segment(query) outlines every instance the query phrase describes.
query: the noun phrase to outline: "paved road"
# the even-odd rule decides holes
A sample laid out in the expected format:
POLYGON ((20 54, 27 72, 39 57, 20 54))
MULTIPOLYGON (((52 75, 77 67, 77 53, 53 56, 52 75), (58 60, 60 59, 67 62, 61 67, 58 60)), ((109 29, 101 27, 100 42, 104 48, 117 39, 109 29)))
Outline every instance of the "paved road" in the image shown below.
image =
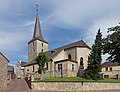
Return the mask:
POLYGON ((29 89, 27 84, 26 84, 25 80, 21 79, 16 79, 12 81, 11 81, 9 85, 8 84, 8 88, 3 92, 30 92, 30 89, 29 89))

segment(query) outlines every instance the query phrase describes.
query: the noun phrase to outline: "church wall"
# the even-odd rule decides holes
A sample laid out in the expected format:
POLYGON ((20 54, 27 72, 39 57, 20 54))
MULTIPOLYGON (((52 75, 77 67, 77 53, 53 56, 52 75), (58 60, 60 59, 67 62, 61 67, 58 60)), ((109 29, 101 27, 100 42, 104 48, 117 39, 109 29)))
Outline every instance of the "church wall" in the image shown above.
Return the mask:
POLYGON ((71 60, 77 61, 76 60, 76 52, 75 48, 70 48, 72 49, 65 50, 65 58, 68 59, 68 55, 70 54, 71 56, 71 60))
POLYGON ((77 63, 72 62, 68 61, 68 77, 75 77, 77 74, 77 63), (74 64, 74 70, 72 70, 72 64, 74 64))
POLYGON ((65 62, 60 62, 55 64, 56 68, 55 71, 56 69, 56 74, 54 74, 54 76, 59 77, 61 77, 61 71, 58 70, 58 64, 62 64, 62 69, 63 77, 68 75, 67 68, 68 70, 68 65, 67 61, 65 62))
POLYGON ((7 71, 8 62, 0 53, 0 90, 1 90, 7 87, 8 80, 7 82, 7 77, 8 69, 7 71))
POLYGON ((53 58, 53 61, 60 61, 58 60, 68 59, 66 58, 65 58, 64 54, 65 56, 65 53, 63 49, 58 55, 53 58))
POLYGON ((86 69, 88 65, 88 58, 90 51, 91 50, 87 48, 83 48, 77 47, 77 55, 78 67, 80 66, 80 60, 81 56, 83 59, 84 69, 86 69))

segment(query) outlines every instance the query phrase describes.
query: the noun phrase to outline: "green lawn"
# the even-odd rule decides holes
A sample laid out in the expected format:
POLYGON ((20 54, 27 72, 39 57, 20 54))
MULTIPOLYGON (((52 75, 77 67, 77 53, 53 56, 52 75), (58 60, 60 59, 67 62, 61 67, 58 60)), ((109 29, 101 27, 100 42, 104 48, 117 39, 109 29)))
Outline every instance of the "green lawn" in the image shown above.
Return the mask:
POLYGON ((43 82, 41 81, 46 82, 83 82, 81 81, 86 82, 105 82, 116 83, 120 83, 120 80, 114 79, 108 79, 94 80, 90 80, 79 77, 66 77, 62 78, 58 77, 45 77, 45 79, 44 80, 40 80, 40 78, 35 78, 35 82, 36 81, 40 82, 39 81, 43 82))

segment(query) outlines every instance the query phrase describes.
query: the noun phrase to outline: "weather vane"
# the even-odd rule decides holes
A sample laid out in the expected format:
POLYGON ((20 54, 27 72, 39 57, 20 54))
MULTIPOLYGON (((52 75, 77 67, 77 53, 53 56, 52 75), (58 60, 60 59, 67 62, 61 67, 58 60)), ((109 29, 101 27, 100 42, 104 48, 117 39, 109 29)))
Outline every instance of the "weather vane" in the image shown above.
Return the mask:
POLYGON ((38 16, 38 0, 36 0, 36 13, 38 16))

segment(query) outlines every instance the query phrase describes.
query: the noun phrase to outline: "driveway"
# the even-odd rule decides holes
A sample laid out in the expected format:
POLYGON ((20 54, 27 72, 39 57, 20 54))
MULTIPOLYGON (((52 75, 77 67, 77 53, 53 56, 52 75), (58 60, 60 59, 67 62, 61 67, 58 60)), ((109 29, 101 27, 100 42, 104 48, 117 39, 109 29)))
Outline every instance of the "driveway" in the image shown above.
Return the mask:
POLYGON ((30 90, 24 79, 16 79, 12 81, 11 81, 8 86, 8 88, 3 92, 30 92, 30 90))

